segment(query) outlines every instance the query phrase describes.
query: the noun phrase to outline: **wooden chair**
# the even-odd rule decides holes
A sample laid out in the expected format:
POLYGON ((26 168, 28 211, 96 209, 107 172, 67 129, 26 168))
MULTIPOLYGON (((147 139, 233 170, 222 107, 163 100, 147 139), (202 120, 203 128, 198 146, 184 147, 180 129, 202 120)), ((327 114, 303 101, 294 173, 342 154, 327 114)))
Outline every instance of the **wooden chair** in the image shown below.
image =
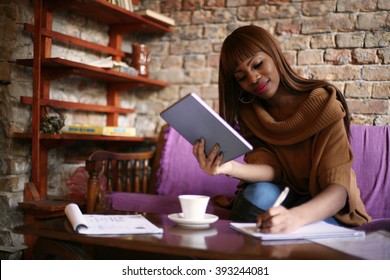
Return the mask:
POLYGON ((94 213, 99 202, 100 190, 99 174, 103 173, 106 180, 106 192, 111 192, 115 191, 122 192, 127 192, 148 193, 149 184, 151 172, 151 162, 155 151, 124 153, 118 153, 106 151, 96 151, 86 160, 86 168, 89 174, 87 194, 87 213, 94 213))

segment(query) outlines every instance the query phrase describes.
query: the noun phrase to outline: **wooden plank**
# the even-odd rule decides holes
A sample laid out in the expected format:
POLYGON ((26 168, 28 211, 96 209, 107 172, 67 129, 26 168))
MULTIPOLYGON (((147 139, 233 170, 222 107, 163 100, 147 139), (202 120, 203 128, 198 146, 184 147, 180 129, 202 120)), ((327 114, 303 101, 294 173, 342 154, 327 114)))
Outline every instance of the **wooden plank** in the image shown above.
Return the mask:
POLYGON ((137 33, 159 33, 172 32, 171 28, 154 22, 116 5, 114 5, 104 0, 62 0, 52 1, 48 0, 47 3, 48 7, 52 10, 63 9, 69 9, 81 15, 89 17, 106 23, 117 28, 124 33, 136 32, 137 33))
MULTIPOLYGON (((111 113, 126 114, 135 112, 135 110, 133 109, 122 108, 113 106, 105 105, 97 105, 81 103, 61 101, 59 100, 46 99, 42 99, 41 102, 41 106, 49 105, 58 108, 72 109, 77 110, 90 111, 104 113, 111 113)), ((32 103, 32 98, 27 96, 23 96, 19 99, 22 104, 26 104, 31 105, 32 103)))
MULTIPOLYGON (((105 81, 110 83, 114 86, 120 86, 121 83, 125 83, 129 88, 134 87, 140 86, 165 87, 169 86, 169 83, 157 80, 147 78, 140 76, 136 76, 129 74, 110 69, 105 69, 98 67, 92 66, 78 62, 68 60, 60 58, 43 58, 42 61, 42 66, 46 69, 51 69, 51 71, 64 70, 72 70, 71 72, 72 74, 105 81)), ((16 61, 19 64, 27 66, 32 66, 32 59, 21 59, 16 61)))
MULTIPOLYGON (((125 57, 126 53, 120 50, 113 48, 94 43, 80 39, 76 37, 71 36, 50 30, 43 28, 42 29, 42 35, 48 37, 79 46, 92 50, 108 54, 114 56, 125 57)), ((34 32, 34 25, 25 23, 24 25, 24 29, 29 32, 34 32)))

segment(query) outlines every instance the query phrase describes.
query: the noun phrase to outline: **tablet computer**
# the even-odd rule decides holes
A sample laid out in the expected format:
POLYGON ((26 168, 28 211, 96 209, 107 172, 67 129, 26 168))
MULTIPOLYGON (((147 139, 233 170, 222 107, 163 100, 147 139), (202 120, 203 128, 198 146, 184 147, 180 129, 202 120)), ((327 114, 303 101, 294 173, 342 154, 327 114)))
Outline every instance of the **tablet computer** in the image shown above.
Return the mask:
POLYGON ((188 141, 192 144, 197 140, 201 138, 205 139, 205 152, 207 156, 210 153, 215 144, 219 144, 220 148, 224 155, 222 163, 232 160, 252 150, 254 148, 249 143, 206 103, 195 93, 190 93, 160 113, 161 117, 180 134, 188 141))

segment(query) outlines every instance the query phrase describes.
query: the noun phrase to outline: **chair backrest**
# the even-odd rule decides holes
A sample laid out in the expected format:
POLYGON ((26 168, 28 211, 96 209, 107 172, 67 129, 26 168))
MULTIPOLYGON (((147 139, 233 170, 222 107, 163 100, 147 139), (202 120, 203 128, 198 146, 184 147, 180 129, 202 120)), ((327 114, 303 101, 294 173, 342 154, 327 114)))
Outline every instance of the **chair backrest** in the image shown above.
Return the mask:
POLYGON ((99 174, 103 174, 105 179, 105 192, 124 192, 147 193, 151 171, 151 161, 154 155, 154 151, 125 153, 118 153, 106 151, 96 151, 86 160, 86 169, 89 175, 87 191, 87 213, 95 212, 94 211, 99 201, 99 195, 101 187, 99 181, 99 174))

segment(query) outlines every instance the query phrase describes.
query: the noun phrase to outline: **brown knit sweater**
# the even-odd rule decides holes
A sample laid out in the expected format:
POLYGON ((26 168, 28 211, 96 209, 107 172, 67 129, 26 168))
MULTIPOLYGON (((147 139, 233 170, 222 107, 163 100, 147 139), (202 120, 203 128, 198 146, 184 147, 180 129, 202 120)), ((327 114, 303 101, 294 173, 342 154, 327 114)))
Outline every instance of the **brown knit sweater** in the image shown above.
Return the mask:
POLYGON ((335 215, 336 219, 347 225, 356 226, 363 224, 371 220, 360 197, 360 192, 357 186, 355 174, 352 168, 353 157, 346 131, 343 122, 345 112, 341 104, 336 97, 336 92, 334 88, 324 89, 320 88, 312 91, 294 114, 284 121, 276 121, 264 108, 260 102, 242 105, 239 112, 241 133, 254 145, 254 150, 246 155, 245 159, 246 163, 268 164, 279 168, 283 171, 281 180, 289 185, 298 193, 311 195, 313 197, 331 184, 337 184, 345 187, 348 193, 348 201, 345 207, 335 215))

